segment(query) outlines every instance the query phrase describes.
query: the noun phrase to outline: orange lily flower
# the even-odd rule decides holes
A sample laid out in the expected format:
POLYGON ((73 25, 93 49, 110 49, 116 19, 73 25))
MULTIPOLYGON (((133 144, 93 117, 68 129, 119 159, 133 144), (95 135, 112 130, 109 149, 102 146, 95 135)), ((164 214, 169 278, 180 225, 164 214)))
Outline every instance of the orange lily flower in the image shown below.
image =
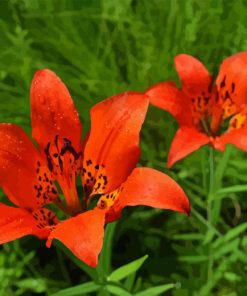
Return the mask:
POLYGON ((126 92, 107 99, 95 105, 91 110, 91 130, 85 141, 81 141, 82 126, 80 122, 78 113, 66 87, 56 75, 48 69, 37 72, 33 80, 31 88, 31 106, 32 136, 38 145, 38 149, 19 126, 12 124, 0 123, 0 184, 3 190, 13 205, 0 204, 0 244, 22 237, 31 233, 41 239, 46 239, 49 248, 53 239, 58 239, 65 245, 79 258, 87 264, 93 267, 97 265, 99 253, 102 247, 104 232, 104 224, 119 219, 122 209, 127 206, 144 205, 158 208, 169 209, 188 214, 190 206, 187 197, 178 184, 165 174, 149 168, 135 168, 140 155, 139 142, 139 133, 147 111, 148 99, 145 95, 133 92, 126 92), (69 217, 61 222, 48 205, 53 204, 60 208, 69 217), (76 180, 77 176, 81 177, 84 190, 84 197, 79 200, 76 186, 76 180), (99 197, 97 205, 92 209, 92 200, 99 197), (63 194, 59 194, 58 184, 63 194))
POLYGON ((150 98, 151 103, 171 113, 177 120, 180 126, 172 142, 168 157, 168 167, 171 167, 174 163, 190 154, 204 145, 209 144, 216 149, 224 151, 226 144, 233 144, 243 150, 247 150, 247 127, 246 123, 247 113, 247 89, 246 85, 247 73, 247 52, 245 51, 226 58, 221 65, 219 72, 214 85, 214 80, 202 63, 192 56, 185 54, 181 54, 175 57, 175 64, 176 70, 181 80, 182 88, 180 89, 172 82, 162 82, 155 85, 148 89, 146 93, 150 98))

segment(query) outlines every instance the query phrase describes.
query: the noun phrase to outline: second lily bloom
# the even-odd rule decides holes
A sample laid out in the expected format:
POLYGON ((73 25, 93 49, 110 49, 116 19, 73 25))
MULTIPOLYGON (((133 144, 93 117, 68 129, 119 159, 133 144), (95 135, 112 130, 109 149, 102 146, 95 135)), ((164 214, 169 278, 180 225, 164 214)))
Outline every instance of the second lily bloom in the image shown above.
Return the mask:
POLYGON ((180 90, 174 82, 162 82, 155 85, 148 89, 146 93, 150 98, 152 104, 171 113, 177 120, 180 126, 172 142, 168 157, 168 166, 170 167, 175 163, 206 144, 212 145, 215 149, 224 150, 226 144, 233 144, 243 150, 247 150, 247 82, 247 52, 240 52, 224 60, 220 67, 219 73, 215 81, 203 64, 195 58, 186 54, 181 54, 175 57, 175 66, 181 81, 182 86, 180 90))

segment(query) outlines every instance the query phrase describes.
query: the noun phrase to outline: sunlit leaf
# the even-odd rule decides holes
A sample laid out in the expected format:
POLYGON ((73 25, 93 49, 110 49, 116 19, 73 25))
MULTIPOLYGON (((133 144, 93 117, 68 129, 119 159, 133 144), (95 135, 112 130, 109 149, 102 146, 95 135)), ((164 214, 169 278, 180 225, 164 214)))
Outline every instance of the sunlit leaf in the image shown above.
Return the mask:
POLYGON ((175 285, 173 284, 165 284, 167 285, 162 285, 146 289, 146 290, 139 292, 133 295, 138 296, 152 296, 161 295, 161 293, 163 293, 175 287, 175 285))
POLYGON ((87 283, 76 286, 62 290, 54 294, 51 295, 54 296, 74 296, 87 295, 88 293, 95 292, 99 290, 101 286, 100 285, 95 283, 96 282, 87 282, 87 283))
POLYGON ((131 294, 126 290, 118 286, 113 285, 109 283, 109 284, 106 285, 105 288, 108 292, 112 293, 112 295, 123 296, 129 296, 133 295, 131 294))
POLYGON ((197 255, 193 256, 193 255, 191 256, 181 256, 180 255, 179 260, 183 262, 193 263, 195 264, 203 262, 208 261, 208 256, 204 255, 197 255))
POLYGON ((108 279, 110 281, 119 281, 124 278, 125 278, 132 273, 137 271, 142 265, 148 257, 148 255, 146 255, 125 265, 120 267, 112 272, 109 276, 108 279))
POLYGON ((26 290, 30 290, 36 293, 38 293, 45 292, 47 287, 45 279, 37 279, 31 278, 27 278, 25 279, 19 280, 16 284, 17 287, 26 290))

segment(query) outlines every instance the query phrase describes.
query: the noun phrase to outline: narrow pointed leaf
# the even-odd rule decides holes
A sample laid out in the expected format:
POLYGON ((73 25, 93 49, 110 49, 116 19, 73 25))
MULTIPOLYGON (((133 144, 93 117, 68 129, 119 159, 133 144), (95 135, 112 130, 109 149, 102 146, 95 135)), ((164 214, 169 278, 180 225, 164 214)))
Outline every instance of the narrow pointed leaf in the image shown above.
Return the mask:
POLYGON ((75 296, 88 295, 88 293, 95 292, 99 290, 101 286, 92 281, 90 282, 89 282, 76 286, 62 290, 54 294, 51 295, 53 296, 75 296))
POLYGON ((129 292, 122 288, 118 286, 116 286, 112 284, 107 284, 105 287, 105 289, 113 295, 122 296, 130 296, 133 295, 129 293, 129 292))
POLYGON ((124 283, 124 287, 128 290, 131 291, 134 285, 136 277, 136 272, 135 272, 131 274, 130 274, 126 279, 124 283))
POLYGON ((236 186, 232 186, 224 188, 223 188, 217 191, 217 195, 227 194, 231 193, 246 192, 247 190, 247 185, 234 185, 236 186))
POLYGON ((99 262, 97 267, 97 271, 100 278, 101 275, 105 276, 108 276, 111 271, 111 262, 112 250, 112 246, 114 234, 116 228, 117 222, 107 224, 104 237, 104 241, 103 248, 100 255, 99 262))
POLYGON ((166 285, 162 285, 146 289, 146 290, 139 292, 133 295, 138 296, 153 296, 160 295, 165 292, 175 287, 175 285, 173 284, 164 284, 166 285))
POLYGON ((109 281, 119 281, 131 274, 137 271, 141 267, 144 262, 148 257, 148 255, 146 255, 121 267, 112 272, 108 278, 109 281))

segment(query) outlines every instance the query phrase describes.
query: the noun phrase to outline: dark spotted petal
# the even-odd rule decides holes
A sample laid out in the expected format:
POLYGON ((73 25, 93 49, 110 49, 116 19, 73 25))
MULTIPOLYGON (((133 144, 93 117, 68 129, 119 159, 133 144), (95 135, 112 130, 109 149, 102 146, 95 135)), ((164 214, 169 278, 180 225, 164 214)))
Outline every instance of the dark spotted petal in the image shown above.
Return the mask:
POLYGON ((139 142, 139 135, 141 127, 146 115, 148 104, 148 97, 139 93, 127 92, 112 97, 103 101, 96 105, 91 110, 91 130, 84 151, 83 174, 83 182, 87 193, 102 193, 109 192, 117 188, 128 176, 136 165, 140 155, 139 142))
POLYGON ((173 180, 168 176, 156 170, 148 168, 135 168, 125 183, 122 184, 121 189, 119 193, 113 206, 109 210, 106 216, 107 222, 111 222, 119 218, 121 213, 122 209, 127 206, 134 206, 141 205, 148 206, 156 208, 174 210, 185 214, 189 214, 190 210, 190 206, 189 201, 186 195, 179 185, 173 180))
POLYGON ((32 129, 32 133, 33 137, 37 142, 43 151, 49 142, 53 142, 57 134, 61 139, 65 138, 70 140, 72 146, 77 152, 81 151, 81 137, 82 127, 80 122, 78 113, 69 92, 64 84, 55 73, 47 69, 36 72, 36 73, 33 79, 31 89, 31 107, 32 129))
POLYGON ((23 209, 11 207, 0 203, 0 244, 2 244, 19 238, 28 235, 34 235, 42 239, 47 238, 51 229, 38 226, 38 222, 34 218, 31 213, 23 209))
POLYGON ((240 149, 247 151, 247 126, 242 127, 237 129, 233 129, 229 131, 221 136, 214 139, 213 144, 214 148, 219 150, 224 151, 227 144, 231 144, 234 145, 240 149))
POLYGON ((31 89, 32 134, 34 138, 38 143, 47 160, 47 166, 58 182, 64 194, 67 203, 73 212, 80 211, 80 206, 77 195, 75 182, 76 176, 80 173, 81 167, 82 142, 81 138, 82 128, 77 111, 69 92, 64 84, 55 73, 46 69, 36 73, 33 79, 31 89))
POLYGON ((182 90, 188 94, 192 95, 190 96, 195 96, 199 95, 202 91, 208 92, 209 88, 210 84, 211 86, 212 79, 208 71, 202 63, 198 60, 192 56, 187 54, 180 54, 175 57, 175 66, 182 83, 182 90))
POLYGON ((13 203, 21 207, 30 208, 34 209, 39 207, 44 204, 51 202, 57 198, 57 192, 54 186, 52 177, 47 167, 43 158, 42 158, 33 144, 21 128, 13 124, 4 124, 3 122, 0 126, 0 185, 5 193, 13 203))
POLYGON ((222 107, 223 111, 223 117, 226 118, 240 111, 243 105, 247 105, 247 86, 246 82, 247 78, 247 50, 236 54, 225 59, 221 65, 220 68, 216 83, 219 95, 219 103, 222 107))
POLYGON ((182 90, 187 96, 189 100, 188 102, 191 106, 193 121, 197 124, 199 120, 209 113, 211 115, 214 98, 211 93, 212 89, 212 78, 207 70, 201 62, 192 56, 185 54, 181 54, 175 57, 175 66, 182 83, 182 90))

